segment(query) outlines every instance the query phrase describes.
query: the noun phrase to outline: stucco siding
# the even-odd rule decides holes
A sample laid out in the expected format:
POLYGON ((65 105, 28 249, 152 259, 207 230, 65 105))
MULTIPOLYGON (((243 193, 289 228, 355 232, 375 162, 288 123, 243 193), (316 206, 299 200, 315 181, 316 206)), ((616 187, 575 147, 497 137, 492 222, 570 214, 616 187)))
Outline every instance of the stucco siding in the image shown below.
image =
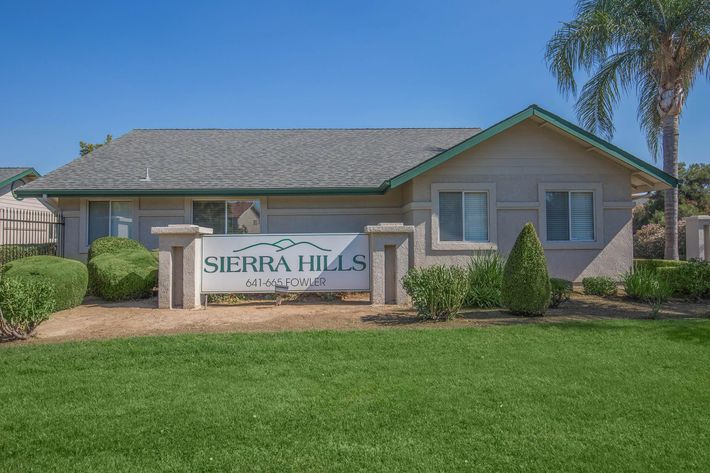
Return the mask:
POLYGON ((583 145, 556 131, 538 125, 530 119, 478 146, 415 178, 405 196, 410 196, 414 200, 404 203, 415 209, 404 213, 404 223, 415 225, 413 258, 415 265, 450 264, 465 264, 478 250, 439 250, 432 247, 432 185, 447 184, 494 184, 496 201, 493 206, 497 230, 492 240, 502 254, 509 253, 520 230, 526 222, 532 222, 540 233, 542 204, 539 196, 544 194, 544 186, 552 184, 594 189, 596 194, 601 193, 594 206, 601 234, 595 236, 597 242, 586 244, 544 244, 551 275, 577 281, 589 275, 618 276, 630 267, 632 260, 631 214, 630 208, 631 202, 631 170, 594 151, 588 151, 583 145))

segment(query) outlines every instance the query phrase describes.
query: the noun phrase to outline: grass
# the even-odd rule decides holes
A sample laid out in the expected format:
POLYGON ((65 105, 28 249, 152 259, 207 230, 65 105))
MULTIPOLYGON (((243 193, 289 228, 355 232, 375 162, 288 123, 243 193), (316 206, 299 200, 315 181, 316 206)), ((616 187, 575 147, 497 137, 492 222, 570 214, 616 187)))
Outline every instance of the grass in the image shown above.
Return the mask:
POLYGON ((0 471, 124 472, 165 471, 493 471, 638 472, 703 471, 710 463, 710 321, 618 321, 593 323, 516 325, 475 329, 446 329, 177 336, 65 344, 0 347, 0 471))

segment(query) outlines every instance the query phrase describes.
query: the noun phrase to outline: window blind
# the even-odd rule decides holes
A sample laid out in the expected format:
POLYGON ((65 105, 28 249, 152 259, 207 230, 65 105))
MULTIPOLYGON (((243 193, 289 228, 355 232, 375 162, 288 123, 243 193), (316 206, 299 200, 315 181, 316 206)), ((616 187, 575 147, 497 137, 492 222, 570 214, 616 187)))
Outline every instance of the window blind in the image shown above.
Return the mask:
POLYGON ((488 197, 486 192, 466 192, 464 195, 464 237, 465 241, 482 242, 488 241, 488 197))
POLYGON ((547 241, 568 241, 570 238, 569 217, 569 192, 546 192, 546 219, 547 241))
POLYGON ((591 241, 594 240, 594 225, 593 192, 570 192, 571 232, 571 240, 591 241))
POLYGON ((441 192, 439 195, 439 215, 440 241, 461 241, 463 238, 463 222, 462 199, 461 192, 441 192))

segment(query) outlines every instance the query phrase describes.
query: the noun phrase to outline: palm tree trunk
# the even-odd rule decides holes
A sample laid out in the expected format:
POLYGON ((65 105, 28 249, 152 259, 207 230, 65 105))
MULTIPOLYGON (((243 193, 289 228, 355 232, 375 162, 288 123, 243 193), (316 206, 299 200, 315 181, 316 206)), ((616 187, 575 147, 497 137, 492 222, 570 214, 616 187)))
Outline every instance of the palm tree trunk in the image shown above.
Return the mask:
MULTIPOLYGON (((678 188, 673 188, 665 191, 664 200, 665 234, 665 248, 664 255, 665 259, 674 260, 679 260, 678 241, 678 188)), ((678 176, 678 154, 679 132, 679 115, 675 114, 669 114, 664 117, 662 125, 663 153, 663 167, 665 172, 676 177, 678 176)))

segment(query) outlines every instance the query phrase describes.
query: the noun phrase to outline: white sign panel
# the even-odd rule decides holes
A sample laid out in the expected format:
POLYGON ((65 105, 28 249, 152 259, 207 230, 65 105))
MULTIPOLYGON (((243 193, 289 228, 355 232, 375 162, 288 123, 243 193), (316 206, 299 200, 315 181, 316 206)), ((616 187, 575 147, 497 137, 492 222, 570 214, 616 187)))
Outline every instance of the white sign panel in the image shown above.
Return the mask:
POLYGON ((322 292, 345 291, 369 291, 369 240, 366 234, 242 234, 238 235, 215 235, 203 237, 203 251, 201 267, 203 293, 255 292, 322 292))

